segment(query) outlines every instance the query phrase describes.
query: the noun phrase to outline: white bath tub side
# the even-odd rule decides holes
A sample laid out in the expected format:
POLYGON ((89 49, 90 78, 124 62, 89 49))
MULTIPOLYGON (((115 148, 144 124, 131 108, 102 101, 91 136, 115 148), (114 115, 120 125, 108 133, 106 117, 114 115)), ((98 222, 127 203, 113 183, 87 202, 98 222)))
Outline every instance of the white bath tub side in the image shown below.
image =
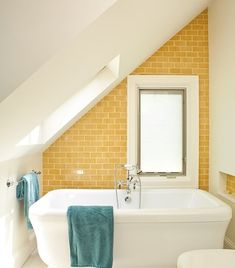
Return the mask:
POLYGON ((182 252, 195 249, 214 248, 222 248, 225 232, 231 217, 231 211, 230 207, 210 194, 204 191, 196 189, 164 189, 144 190, 142 193, 142 204, 141 209, 138 209, 138 192, 132 193, 132 201, 129 203, 124 203, 125 191, 121 189, 118 193, 120 204, 120 209, 116 209, 116 199, 114 190, 77 190, 66 189, 52 191, 47 194, 37 202, 31 206, 29 214, 36 234, 39 254, 44 262, 51 268, 70 268, 68 233, 66 214, 68 205, 112 205, 114 208, 114 220, 115 224, 114 241, 114 268, 171 268, 176 267, 177 258, 182 252))

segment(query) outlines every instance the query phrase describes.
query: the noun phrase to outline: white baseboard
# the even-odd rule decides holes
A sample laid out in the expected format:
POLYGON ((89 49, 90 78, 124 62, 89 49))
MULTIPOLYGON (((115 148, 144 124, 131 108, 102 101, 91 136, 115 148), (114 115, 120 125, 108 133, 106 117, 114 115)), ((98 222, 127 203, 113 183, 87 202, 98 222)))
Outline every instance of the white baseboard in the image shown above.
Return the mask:
POLYGON ((225 237, 224 243, 224 247, 227 249, 235 249, 235 244, 232 240, 227 237, 225 237))
POLYGON ((36 239, 34 234, 32 234, 31 236, 30 234, 29 240, 24 243, 22 247, 17 250, 13 256, 14 262, 13 268, 21 268, 22 266, 29 257, 34 250, 35 250, 36 246, 36 239))

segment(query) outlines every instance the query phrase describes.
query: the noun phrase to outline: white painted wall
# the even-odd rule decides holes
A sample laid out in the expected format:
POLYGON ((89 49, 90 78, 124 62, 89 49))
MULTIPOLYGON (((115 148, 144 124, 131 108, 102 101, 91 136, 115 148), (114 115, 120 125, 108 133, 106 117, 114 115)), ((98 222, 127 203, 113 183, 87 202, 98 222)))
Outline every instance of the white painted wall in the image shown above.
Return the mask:
MULTIPOLYGON (((235 0, 214 0, 209 8, 209 44, 210 66, 210 191, 217 195, 218 195, 219 187, 221 176, 219 172, 224 172, 235 176, 235 89, 235 0)), ((235 246, 235 203, 223 198, 233 209, 233 218, 228 229, 227 236, 230 242, 235 246)))
POLYGON ((19 159, 0 163, 0 236, 0 267, 5 268, 20 268, 21 266, 35 247, 35 237, 33 231, 29 231, 27 230, 23 215, 23 202, 16 199, 16 184, 8 188, 6 184, 7 179, 19 179, 24 174, 33 169, 37 170, 41 170, 41 155, 32 155, 19 159))

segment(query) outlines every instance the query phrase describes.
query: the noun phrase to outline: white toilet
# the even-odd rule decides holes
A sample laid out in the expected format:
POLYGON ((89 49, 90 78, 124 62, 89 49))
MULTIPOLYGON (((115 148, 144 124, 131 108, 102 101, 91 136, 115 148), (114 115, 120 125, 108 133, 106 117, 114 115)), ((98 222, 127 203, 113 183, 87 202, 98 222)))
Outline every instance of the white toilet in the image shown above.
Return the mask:
POLYGON ((202 250, 197 250, 189 251, 184 253, 179 256, 177 264, 177 268, 235 268, 235 250, 221 249, 206 249, 202 250))

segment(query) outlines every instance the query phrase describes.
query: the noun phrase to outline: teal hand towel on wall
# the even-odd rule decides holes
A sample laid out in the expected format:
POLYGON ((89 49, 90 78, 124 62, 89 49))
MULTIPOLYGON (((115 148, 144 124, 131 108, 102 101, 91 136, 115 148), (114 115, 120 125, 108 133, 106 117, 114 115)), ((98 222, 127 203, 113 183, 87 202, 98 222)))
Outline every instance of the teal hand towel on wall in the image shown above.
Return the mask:
POLYGON ((38 178, 36 173, 32 172, 25 175, 20 179, 16 188, 16 196, 18 200, 24 200, 24 214, 27 224, 28 229, 33 229, 33 228, 28 216, 29 216, 29 207, 35 202, 39 199, 39 187, 38 178))
POLYGON ((112 268, 113 256, 113 207, 109 206, 70 206, 67 211, 68 230, 69 234, 70 253, 71 267, 85 267, 108 268, 112 268))

